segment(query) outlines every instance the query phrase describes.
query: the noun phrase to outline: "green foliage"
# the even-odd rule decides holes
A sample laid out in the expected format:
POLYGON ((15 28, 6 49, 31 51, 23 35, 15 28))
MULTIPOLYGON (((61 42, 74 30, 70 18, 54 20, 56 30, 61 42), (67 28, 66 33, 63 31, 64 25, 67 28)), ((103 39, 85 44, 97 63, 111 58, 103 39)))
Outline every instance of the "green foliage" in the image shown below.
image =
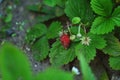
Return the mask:
MULTIPOLYGON (((75 56, 75 48, 72 46, 69 49, 64 49, 64 47, 61 45, 60 41, 57 41, 52 45, 52 48, 51 47, 50 54, 49 55, 50 56, 50 62, 52 63, 52 65, 58 67, 68 63, 72 61, 76 56, 75 56)), ((72 45, 72 44, 71 44, 72 45)), ((74 44, 73 45, 74 45, 74 44)))
MULTIPOLYGON (((118 58, 116 59, 116 63, 114 63, 115 59, 112 57, 119 57, 120 55, 120 43, 118 39, 114 36, 108 33, 112 32, 116 32, 112 30, 116 29, 115 28, 120 26, 120 6, 116 6, 112 1, 113 0, 90 0, 92 1, 86 0, 45 0, 42 2, 48 6, 43 5, 35 6, 30 6, 30 8, 29 9, 33 11, 40 12, 40 15, 36 18, 40 19, 37 21, 43 22, 47 21, 56 17, 61 17, 64 13, 68 16, 72 23, 72 25, 68 27, 70 28, 62 27, 61 23, 57 21, 52 22, 48 28, 43 24, 38 24, 31 28, 31 29, 27 34, 27 39, 28 43, 32 42, 32 49, 34 53, 35 58, 40 61, 44 59, 49 55, 52 65, 57 67, 61 66, 70 62, 77 56, 80 61, 84 79, 87 80, 95 80, 95 78, 90 69, 90 68, 87 63, 88 63, 92 60, 93 60, 96 55, 96 49, 101 50, 106 54, 110 55, 110 66, 114 69, 119 69, 118 64, 117 66, 117 61, 119 62, 118 58), (59 31, 64 31, 64 29, 69 31, 67 33, 69 37, 75 36, 73 41, 72 38, 70 44, 69 48, 65 49, 62 45, 59 39, 59 31), (48 40, 55 39, 57 38, 57 41, 52 44, 50 43, 52 46, 49 50, 49 45, 48 40), (86 42, 88 37, 90 43, 89 44, 85 43, 85 40, 86 42), (78 26, 80 26, 80 28, 78 31, 78 26), (91 28, 88 27, 91 25, 91 28), (88 73, 85 71, 88 70, 88 73), (95 14, 97 14, 97 18, 96 16, 95 14), (79 34, 81 35, 79 38, 79 34), (50 49, 50 54, 49 52, 50 49)), ((45 79, 47 78, 42 78, 45 79)))
POLYGON ((99 15, 104 16, 110 16, 112 11, 112 7, 113 3, 112 5, 112 0, 91 0, 91 6, 94 12, 99 15))
POLYGON ((111 20, 113 19, 101 17, 97 17, 94 21, 91 28, 91 32, 95 34, 104 34, 110 32, 114 29, 115 23, 111 20))
POLYGON ((33 44, 32 49, 34 54, 33 54, 35 58, 35 59, 39 61, 40 59, 40 61, 46 58, 49 52, 49 45, 48 40, 46 36, 42 36, 40 39, 33 44))
POLYGON ((85 59, 88 63, 92 60, 93 60, 96 55, 96 52, 95 47, 91 46, 82 45, 80 42, 77 47, 76 45, 76 55, 79 56, 80 54, 84 55, 85 59))
POLYGON ((12 13, 8 13, 7 16, 6 15, 4 22, 5 20, 5 24, 6 23, 12 22, 11 21, 13 17, 12 13))
POLYGON ((55 22, 51 23, 51 24, 48 29, 47 35, 48 39, 53 39, 59 36, 59 31, 63 30, 62 29, 62 26, 60 22, 55 22))
POLYGON ((49 46, 48 39, 53 39, 59 36, 59 31, 61 31, 62 27, 61 28, 61 23, 59 22, 54 22, 49 26, 48 30, 45 25, 40 23, 41 24, 37 24, 35 25, 28 31, 26 39, 28 43, 32 42, 32 46, 31 44, 32 47, 31 47, 33 51, 34 55, 34 57, 35 59, 40 61, 46 58, 49 52, 49 46))
POLYGON ((81 70, 83 75, 83 79, 86 80, 96 80, 95 76, 94 75, 91 70, 91 69, 85 59, 84 55, 83 54, 79 54, 79 57, 78 58, 80 62, 81 70))
POLYGON ((92 25, 91 32, 95 34, 105 34, 111 32, 112 32, 112 31, 116 25, 119 26, 120 26, 120 22, 119 24, 120 20, 120 7, 115 8, 115 9, 112 14, 112 9, 113 11, 112 7, 113 9, 112 0, 91 0, 91 6, 93 10, 96 14, 101 15, 95 19, 92 25), (104 4, 105 3, 107 4, 104 4))
POLYGON ((120 56, 115 57, 111 56, 109 59, 110 68, 111 66, 112 68, 112 69, 116 70, 120 70, 120 56))
POLYGON ((43 22, 47 21, 56 17, 59 17, 63 15, 64 13, 63 9, 59 7, 55 6, 57 7, 50 8, 52 7, 42 6, 41 11, 40 10, 41 14, 37 17, 38 22, 43 22))
POLYGON ((116 9, 115 7, 114 13, 113 11, 112 18, 113 20, 117 26, 120 26, 120 7, 119 5, 116 9))
POLYGON ((32 78, 32 74, 29 62, 27 58, 22 51, 18 49, 14 46, 8 43, 7 43, 3 45, 1 49, 0 47, 0 68, 2 75, 2 80, 16 80, 20 79, 27 80, 33 80, 32 78))
POLYGON ((81 19, 78 17, 74 17, 72 20, 72 24, 76 24, 80 23, 81 19))
POLYGON ((51 7, 53 7, 57 5, 61 6, 65 6, 64 5, 67 0, 44 0, 43 3, 51 7))
POLYGON ((46 34, 47 33, 47 29, 45 25, 41 23, 39 24, 37 24, 32 27, 27 33, 27 37, 26 38, 27 42, 30 42, 35 40, 35 39, 40 37, 46 34))
POLYGON ((41 15, 37 17, 37 21, 40 22, 44 22, 49 20, 50 19, 56 18, 55 17, 55 15, 49 15, 45 14, 47 15, 41 15))
POLYGON ((102 49, 106 46, 106 42, 102 36, 90 34, 90 38, 93 39, 91 41, 91 45, 98 49, 102 49))
POLYGON ((89 45, 85 45, 80 43, 76 46, 76 55, 79 56, 79 54, 83 54, 85 58, 88 63, 92 60, 93 60, 96 55, 96 48, 99 49, 103 49, 106 45, 106 41, 100 36, 91 34, 90 32, 88 35, 89 36, 91 40, 89 45))
POLYGON ((114 36, 110 34, 108 35, 106 35, 105 38, 107 42, 107 46, 103 49, 104 53, 106 53, 113 56, 117 56, 120 55, 120 43, 118 39, 114 36))
POLYGON ((33 5, 28 5, 27 8, 28 10, 36 12, 40 12, 42 5, 40 4, 37 4, 33 5))
POLYGON ((0 70, 2 74, 2 80, 73 80, 73 74, 71 73, 60 70, 61 69, 50 68, 46 70, 45 71, 33 76, 32 74, 32 70, 31 70, 29 62, 27 58, 22 51, 17 48, 11 44, 5 43, 0 49, 0 70))
POLYGON ((49 6, 53 7, 57 4, 57 0, 44 0, 44 4, 45 4, 49 6))
POLYGON ((93 12, 91 8, 88 0, 75 0, 77 1, 73 0, 68 0, 67 4, 66 2, 65 12, 68 17, 72 20, 72 18, 76 17, 80 17, 82 22, 84 22, 82 23, 92 22, 94 18, 93 12))
POLYGON ((39 73, 36 78, 35 80, 73 80, 73 75, 71 73, 63 71, 58 69, 53 68, 49 68, 43 72, 39 73))

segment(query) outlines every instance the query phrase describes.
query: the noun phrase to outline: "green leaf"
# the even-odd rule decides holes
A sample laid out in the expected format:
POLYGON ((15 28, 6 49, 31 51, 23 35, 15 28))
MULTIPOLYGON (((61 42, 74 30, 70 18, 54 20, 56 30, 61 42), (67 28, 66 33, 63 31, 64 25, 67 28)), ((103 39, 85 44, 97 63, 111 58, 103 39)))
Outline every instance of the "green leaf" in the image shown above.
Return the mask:
POLYGON ((112 0, 91 0, 91 6, 94 12, 99 15, 104 16, 110 16, 112 11, 112 5, 113 7, 112 0))
POLYGON ((114 57, 111 56, 109 59, 110 68, 111 66, 112 68, 112 69, 116 70, 120 70, 120 56, 114 57))
POLYGON ((72 24, 76 24, 80 23, 80 20, 82 20, 78 17, 74 17, 72 20, 72 24))
POLYGON ((94 17, 92 9, 91 10, 90 4, 88 0, 68 0, 68 2, 66 4, 65 12, 68 17, 72 20, 72 18, 76 17, 80 17, 82 22, 84 23, 91 22, 93 21, 94 17), (84 5, 83 6, 83 4, 84 4, 84 5))
POLYGON ((63 15, 64 14, 64 10, 62 8, 58 7, 55 8, 55 13, 56 17, 59 17, 63 15))
POLYGON ((86 61, 86 60, 83 54, 79 54, 79 58, 78 56, 80 62, 81 70, 83 75, 83 79, 86 80, 96 80, 95 76, 94 75, 91 70, 91 69, 86 61))
POLYGON ((49 52, 49 44, 47 39, 46 36, 42 36, 39 40, 32 45, 33 52, 34 54, 33 55, 36 60, 40 61, 46 58, 49 52))
POLYGON ((53 7, 57 5, 61 6, 65 6, 64 5, 67 0, 44 0, 44 2, 43 0, 44 4, 49 5, 47 6, 53 7))
POLYGON ((120 43, 118 39, 114 36, 110 34, 108 35, 106 35, 105 38, 107 42, 107 46, 103 49, 103 52, 113 56, 117 56, 120 55, 120 43))
POLYGON ((49 21, 47 20, 57 17, 54 15, 39 15, 41 16, 37 16, 37 20, 38 22, 42 22, 49 21))
POLYGON ((112 31, 114 29, 115 23, 111 20, 113 19, 109 18, 97 17, 94 21, 91 28, 91 33, 98 34, 105 34, 112 31))
POLYGON ((59 31, 63 30, 62 29, 61 23, 59 22, 55 22, 51 23, 51 24, 48 29, 47 35, 48 39, 53 39, 59 36, 59 31))
POLYGON ((27 8, 28 10, 36 12, 40 12, 42 5, 40 4, 36 4, 32 5, 28 5, 27 8))
POLYGON ((49 5, 47 6, 54 7, 56 4, 56 0, 43 0, 44 4, 49 5))
POLYGON ((40 23, 41 24, 37 24, 32 27, 27 33, 26 39, 28 43, 29 42, 36 40, 35 39, 40 37, 46 34, 47 33, 47 29, 45 25, 40 23))
POLYGON ((61 45, 60 41, 56 41, 52 46, 51 50, 50 51, 50 56, 49 54, 50 58, 50 63, 51 61, 52 65, 58 67, 68 63, 72 61, 76 56, 75 55, 75 51, 74 47, 71 47, 75 45, 70 44, 72 45, 71 46, 70 48, 66 49, 61 45))
POLYGON ((5 22, 7 23, 11 22, 12 18, 13 18, 13 14, 12 13, 8 13, 6 17, 5 18, 5 22))
POLYGON ((91 37, 91 41, 90 45, 92 45, 96 48, 98 49, 102 49, 106 46, 106 42, 102 36, 91 34, 89 34, 90 39, 91 37))
POLYGON ((80 54, 84 55, 85 58, 88 63, 92 60, 93 60, 96 55, 96 50, 94 46, 92 46, 88 45, 90 46, 82 45, 80 42, 76 47, 75 51, 77 52, 75 52, 78 58, 80 54))
POLYGON ((59 17, 63 15, 64 13, 63 9, 59 7, 55 6, 57 7, 54 7, 42 6, 41 10, 41 14, 37 16, 37 20, 38 22, 42 22, 47 21, 56 17, 59 17))
POLYGON ((0 68, 2 75, 2 80, 20 80, 18 79, 27 80, 33 80, 32 78, 32 74, 31 69, 29 64, 30 64, 27 58, 23 52, 14 46, 8 43, 5 43, 0 49, 0 68))
POLYGON ((42 72, 37 75, 35 80, 73 80, 73 74, 72 74, 68 72, 63 71, 55 68, 50 68, 42 72))
POLYGON ((116 8, 115 9, 112 15, 112 20, 117 24, 115 25, 120 26, 120 6, 119 6, 116 8))

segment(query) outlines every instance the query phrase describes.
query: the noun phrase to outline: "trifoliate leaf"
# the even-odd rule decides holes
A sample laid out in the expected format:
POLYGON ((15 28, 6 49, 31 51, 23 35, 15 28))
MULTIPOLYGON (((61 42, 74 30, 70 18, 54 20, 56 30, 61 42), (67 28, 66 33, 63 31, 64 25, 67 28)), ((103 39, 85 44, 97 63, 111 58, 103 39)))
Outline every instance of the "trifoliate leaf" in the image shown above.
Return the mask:
POLYGON ((51 50, 50 51, 50 56, 49 54, 50 58, 50 62, 51 62, 53 66, 58 66, 58 67, 68 63, 72 61, 75 57, 75 48, 73 46, 75 45, 71 45, 71 47, 67 49, 66 49, 61 45, 60 41, 56 41, 52 46, 51 50))
POLYGON ((37 38, 45 34, 46 34, 47 30, 46 26, 43 24, 37 24, 33 26, 28 32, 26 38, 27 42, 29 42, 33 41, 37 38))
POLYGON ((63 71, 59 69, 54 68, 51 68, 47 69, 44 71, 40 73, 36 76, 35 80, 73 80, 73 74, 68 72, 63 71))
POLYGON ((109 18, 97 17, 94 21, 91 28, 91 33, 98 34, 105 34, 112 31, 114 29, 115 23, 111 20, 113 19, 109 18))
POLYGON ((21 80, 19 79, 28 80, 33 80, 32 78, 32 74, 29 61, 28 60, 24 53, 20 50, 11 44, 7 43, 5 43, 0 49, 0 70, 2 74, 2 80, 21 80))
POLYGON ((102 36, 97 35, 93 34, 89 34, 89 36, 91 40, 90 46, 91 45, 92 45, 96 48, 98 49, 102 49, 106 46, 106 42, 102 36))
POLYGON ((59 33, 62 29, 61 23, 59 22, 55 22, 51 23, 51 24, 48 29, 47 35, 48 39, 52 39, 58 37, 59 35, 59 33))
POLYGON ((119 25, 120 27, 120 6, 116 8, 115 9, 112 15, 112 19, 118 27, 119 25))
POLYGON ((33 53, 35 54, 33 54, 35 59, 39 61, 40 61, 46 58, 49 52, 49 44, 47 39, 46 36, 42 36, 39 40, 32 45, 33 53))
POLYGON ((84 58, 84 54, 79 54, 79 57, 78 58, 80 62, 81 70, 83 75, 83 79, 86 80, 96 80, 95 76, 93 75, 95 74, 93 74, 91 69, 86 61, 85 56, 84 58))
POLYGON ((91 6, 94 12, 99 15, 104 16, 110 16, 112 11, 112 0, 91 0, 91 6))
POLYGON ((80 17, 82 22, 84 23, 91 22, 93 21, 94 17, 92 9, 91 10, 90 4, 88 0, 68 0, 68 2, 66 4, 65 12, 68 17, 72 20, 72 18, 76 17, 80 17), (83 4, 84 4, 84 5, 83 6, 83 4))
POLYGON ((96 55, 96 50, 94 46, 90 46, 89 44, 89 46, 85 45, 83 45, 80 43, 76 46, 76 50, 75 51, 77 52, 75 52, 78 57, 79 57, 80 54, 84 55, 85 59, 88 63, 92 60, 93 60, 96 55))
POLYGON ((72 20, 72 24, 76 24, 80 23, 80 20, 82 20, 78 17, 74 17, 72 20))
POLYGON ((120 42, 119 41, 115 36, 111 35, 106 35, 105 38, 107 42, 107 46, 103 49, 103 52, 113 56, 116 56, 120 55, 120 42))
POLYGON ((111 66, 112 68, 112 69, 116 70, 120 70, 120 56, 112 57, 112 55, 109 59, 110 68, 111 66))

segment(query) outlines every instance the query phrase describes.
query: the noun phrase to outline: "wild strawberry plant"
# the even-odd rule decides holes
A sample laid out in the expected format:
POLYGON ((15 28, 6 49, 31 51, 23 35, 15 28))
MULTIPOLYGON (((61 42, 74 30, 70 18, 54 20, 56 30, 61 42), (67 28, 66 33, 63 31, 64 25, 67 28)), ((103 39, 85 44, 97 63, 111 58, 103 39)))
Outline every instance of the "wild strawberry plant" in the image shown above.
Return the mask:
MULTIPOLYGON (((64 9, 64 14, 68 17, 70 21, 62 22, 64 23, 68 22, 64 27, 61 22, 57 21, 52 22, 50 25, 46 27, 46 25, 42 23, 40 23, 32 27, 28 33, 26 38, 27 42, 32 44, 31 45, 32 49, 37 60, 44 60, 49 54, 51 64, 58 67, 68 63, 72 61, 77 57, 80 62, 83 55, 85 59, 89 64, 92 61, 96 55, 98 50, 102 51, 104 54, 108 54, 109 56, 109 64, 111 68, 116 70, 120 70, 120 44, 119 40, 120 38, 119 34, 120 34, 118 30, 120 30, 120 7, 117 2, 118 1, 110 0, 63 0, 55 0, 44 0, 44 3, 53 8, 57 6, 61 7, 62 6, 63 11, 64 9), (54 40, 55 41, 51 43, 53 44, 49 44, 50 40, 54 40), (62 2, 63 5, 57 4, 60 2, 58 1, 62 2), (49 3, 52 2, 52 4, 49 3)), ((46 19, 50 19, 52 18, 48 18, 46 19)))

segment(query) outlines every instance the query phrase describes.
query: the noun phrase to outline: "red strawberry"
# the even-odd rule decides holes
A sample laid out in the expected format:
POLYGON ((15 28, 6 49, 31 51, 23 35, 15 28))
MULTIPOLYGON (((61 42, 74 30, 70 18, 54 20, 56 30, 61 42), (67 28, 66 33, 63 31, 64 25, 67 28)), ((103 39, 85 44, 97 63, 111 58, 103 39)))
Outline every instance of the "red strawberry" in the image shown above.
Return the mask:
POLYGON ((66 50, 69 46, 70 44, 70 36, 67 34, 63 33, 60 37, 61 44, 63 45, 66 50))

